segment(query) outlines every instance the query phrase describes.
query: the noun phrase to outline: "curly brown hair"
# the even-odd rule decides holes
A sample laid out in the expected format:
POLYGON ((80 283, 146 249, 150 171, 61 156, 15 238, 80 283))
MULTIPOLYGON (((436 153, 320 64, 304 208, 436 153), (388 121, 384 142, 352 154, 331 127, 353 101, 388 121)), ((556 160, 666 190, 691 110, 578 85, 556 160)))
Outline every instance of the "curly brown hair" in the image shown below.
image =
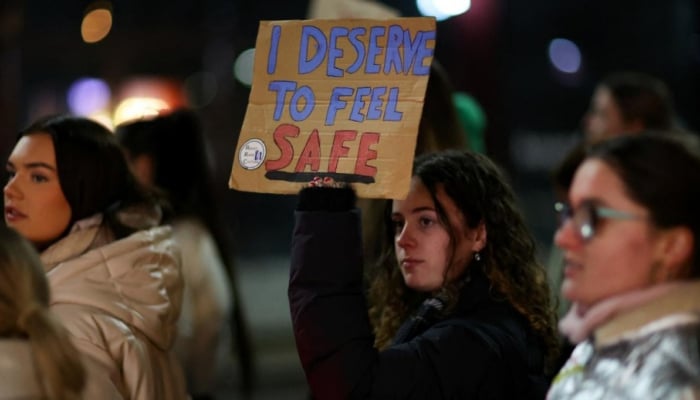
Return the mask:
MULTIPOLYGON (((452 253, 456 242, 455 228, 449 224, 445 209, 436 196, 438 189, 442 189, 454 202, 464 216, 466 227, 475 228, 481 223, 485 224, 488 240, 481 252, 483 269, 492 286, 492 292, 499 294, 524 316, 545 347, 548 364, 552 366, 558 354, 559 339, 556 330, 556 317, 544 268, 536 259, 536 245, 516 204, 515 196, 500 169, 484 155, 469 151, 448 150, 419 156, 415 161, 413 176, 419 178, 431 194, 442 224, 450 234, 452 253)), ((375 330, 375 345, 381 349, 387 347, 401 324, 429 294, 416 292, 406 286, 396 262, 394 250, 394 234, 387 208, 382 257, 368 275, 369 283, 370 318, 375 330)), ((456 304, 459 294, 457 283, 445 283, 441 291, 446 298, 448 311, 456 304)))

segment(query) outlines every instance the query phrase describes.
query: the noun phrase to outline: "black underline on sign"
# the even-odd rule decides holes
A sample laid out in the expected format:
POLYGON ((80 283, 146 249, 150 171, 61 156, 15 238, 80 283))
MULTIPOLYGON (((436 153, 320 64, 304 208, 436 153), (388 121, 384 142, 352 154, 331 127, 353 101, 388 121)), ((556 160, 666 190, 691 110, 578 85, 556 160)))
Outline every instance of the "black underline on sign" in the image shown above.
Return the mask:
POLYGON ((270 180, 278 180, 292 182, 310 182, 313 178, 318 177, 322 178, 329 177, 337 182, 354 183, 361 183, 368 184, 375 183, 374 177, 362 175, 341 173, 330 173, 300 172, 268 171, 265 175, 266 178, 270 180))

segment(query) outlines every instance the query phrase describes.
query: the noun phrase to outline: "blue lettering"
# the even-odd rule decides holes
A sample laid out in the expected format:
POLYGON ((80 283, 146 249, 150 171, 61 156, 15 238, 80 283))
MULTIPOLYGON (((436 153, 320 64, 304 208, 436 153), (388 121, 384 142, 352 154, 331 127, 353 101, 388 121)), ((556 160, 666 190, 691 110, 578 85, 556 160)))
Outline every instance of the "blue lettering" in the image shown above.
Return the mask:
POLYGON ((356 122, 360 122, 364 121, 364 116, 361 112, 364 107, 366 103, 363 98, 371 93, 371 87, 358 87, 356 91, 353 104, 351 113, 349 119, 356 122))
POLYGON ((339 99, 342 97, 346 97, 352 95, 353 89, 349 87, 335 87, 332 92, 328 109, 325 121, 325 125, 333 125, 336 117, 337 111, 346 107, 347 101, 339 99))
POLYGON ((332 77, 343 77, 343 71, 336 67, 335 63, 337 59, 343 56, 343 51, 337 47, 338 36, 347 36, 349 30, 344 27, 333 27, 330 32, 329 49, 327 68, 327 76, 332 77))
POLYGON ((402 45, 402 41, 404 33, 400 25, 393 25, 389 27, 386 54, 386 59, 384 65, 384 74, 390 74, 392 65, 393 65, 396 72, 398 74, 402 73, 402 65, 401 56, 399 49, 402 45))
POLYGON ((347 72, 351 74, 359 70, 363 63, 364 62, 365 52, 364 44, 361 39, 358 39, 358 36, 366 34, 366 29, 363 27, 357 27, 352 29, 349 35, 349 40, 356 52, 357 56, 354 63, 347 68, 347 72))
POLYGON ((376 58, 381 52, 383 48, 379 47, 377 41, 380 36, 384 35, 385 27, 381 26, 375 26, 370 29, 370 33, 369 46, 367 57, 367 62, 365 66, 365 73, 377 73, 380 71, 380 67, 376 62, 376 58))
POLYGON ((430 71, 430 65, 425 65, 425 59, 433 55, 434 49, 428 47, 426 42, 429 40, 435 40, 436 36, 436 31, 427 31, 423 32, 419 32, 418 35, 420 39, 420 44, 418 48, 416 55, 415 53, 416 60, 413 66, 413 75, 429 75, 430 71))
POLYGON ((411 70, 411 66, 413 65, 416 54, 421 43, 420 38, 423 32, 418 32, 416 35, 416 40, 414 41, 411 40, 410 31, 406 30, 404 33, 404 71, 408 71, 411 70))
POLYGON ((396 110, 398 100, 399 88, 397 87, 392 87, 389 92, 387 103, 386 111, 384 115, 384 121, 400 121, 402 118, 402 112, 396 110))
POLYGON ((375 87, 372 91, 371 99, 367 113, 367 120, 378 120, 382 117, 382 112, 381 108, 384 100, 380 97, 386 93, 386 87, 375 87))
POLYGON ((275 107, 273 115, 273 119, 276 121, 280 120, 287 92, 294 91, 296 90, 296 82, 292 81, 275 80, 269 83, 268 90, 277 92, 275 107))
POLYGON ((298 65, 298 70, 299 74, 308 74, 317 68, 323 61, 327 48, 326 38, 322 31, 317 27, 313 26, 302 26, 300 50, 298 65), (308 58, 309 48, 311 45, 311 38, 315 42, 314 46, 315 54, 310 58, 308 58))
POLYGON ((267 73, 271 75, 275 72, 277 59, 279 42, 281 30, 281 26, 275 24, 272 28, 270 49, 269 51, 268 58, 267 73))
POLYGON ((291 99, 290 110, 290 115, 294 121, 304 121, 310 114, 313 111, 315 102, 315 97, 313 92, 309 86, 302 86, 295 92, 291 99), (299 102, 300 98, 304 99, 304 107, 300 112, 299 107, 299 102))

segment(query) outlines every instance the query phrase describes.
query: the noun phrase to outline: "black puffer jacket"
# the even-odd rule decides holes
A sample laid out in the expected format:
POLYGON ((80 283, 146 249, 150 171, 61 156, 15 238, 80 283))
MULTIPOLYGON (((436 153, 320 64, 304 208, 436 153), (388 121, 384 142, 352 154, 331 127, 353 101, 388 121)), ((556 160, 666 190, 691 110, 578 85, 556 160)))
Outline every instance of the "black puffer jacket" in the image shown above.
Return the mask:
POLYGON ((452 314, 440 321, 431 321, 424 326, 408 330, 412 332, 400 342, 379 353, 373 346, 374 337, 371 331, 363 289, 361 235, 359 211, 350 209, 354 199, 349 189, 314 188, 302 190, 293 237, 289 297, 294 331, 299 355, 314 397, 318 400, 355 399, 542 399, 546 390, 543 374, 543 353, 526 322, 507 302, 495 300, 498 296, 489 289, 489 282, 478 267, 471 268, 469 279, 452 314))

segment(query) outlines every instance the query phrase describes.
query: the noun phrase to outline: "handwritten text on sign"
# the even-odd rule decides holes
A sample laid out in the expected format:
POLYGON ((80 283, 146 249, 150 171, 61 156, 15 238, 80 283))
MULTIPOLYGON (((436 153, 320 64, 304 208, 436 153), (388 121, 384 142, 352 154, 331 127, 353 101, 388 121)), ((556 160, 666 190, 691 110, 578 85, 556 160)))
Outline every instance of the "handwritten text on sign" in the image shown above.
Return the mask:
POLYGON ((278 193, 295 193, 299 188, 298 182, 305 182, 316 176, 330 176, 340 181, 366 183, 357 189, 360 195, 386 197, 403 194, 407 190, 416 135, 435 42, 434 20, 430 18, 408 18, 383 21, 351 20, 278 21, 261 23, 256 49, 255 75, 248 108, 232 170, 230 185, 237 189, 278 193))

